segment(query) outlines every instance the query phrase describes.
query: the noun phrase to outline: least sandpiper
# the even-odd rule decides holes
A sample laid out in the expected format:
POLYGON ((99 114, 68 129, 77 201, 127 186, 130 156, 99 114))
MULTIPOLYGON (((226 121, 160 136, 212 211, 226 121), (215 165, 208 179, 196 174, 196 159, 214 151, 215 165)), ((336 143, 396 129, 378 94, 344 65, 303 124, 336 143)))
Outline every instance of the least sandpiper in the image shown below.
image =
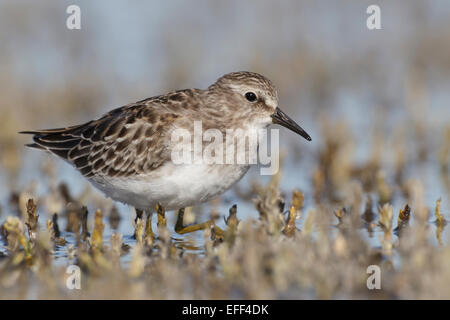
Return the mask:
POLYGON ((214 128, 224 133, 227 128, 240 128, 244 130, 267 128, 271 123, 279 124, 295 132, 310 141, 310 136, 295 122, 279 108, 277 92, 271 81, 259 74, 251 72, 233 72, 223 76, 205 90, 197 89, 185 89, 149 98, 112 110, 98 119, 79 125, 63 128, 20 132, 33 135, 34 142, 26 146, 48 151, 64 159, 72 165, 97 188, 114 200, 128 204, 136 208, 137 212, 152 212, 157 204, 167 209, 180 209, 207 201, 223 193, 240 180, 249 168, 249 164, 175 164, 171 159, 171 152, 175 145, 171 136, 174 130, 181 128, 193 131, 193 121, 201 121, 203 129, 214 128))

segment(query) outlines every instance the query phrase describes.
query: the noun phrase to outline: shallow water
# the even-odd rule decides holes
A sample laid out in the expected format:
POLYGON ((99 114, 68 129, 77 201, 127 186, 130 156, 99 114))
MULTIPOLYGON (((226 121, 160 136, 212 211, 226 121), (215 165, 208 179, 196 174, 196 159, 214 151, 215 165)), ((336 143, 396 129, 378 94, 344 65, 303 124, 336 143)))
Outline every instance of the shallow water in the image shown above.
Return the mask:
MULTIPOLYGON (((425 195, 427 204, 430 208, 429 231, 429 241, 437 246, 436 227, 434 223, 434 210, 435 202, 439 197, 443 198, 441 209, 445 217, 449 217, 449 197, 440 179, 437 164, 431 159, 419 167, 409 168, 410 172, 420 172, 423 176, 423 181, 427 187, 425 195)), ((289 173, 282 176, 280 189, 286 196, 286 203, 290 202, 290 194, 293 189, 299 189, 305 192, 305 201, 300 220, 296 220, 296 226, 301 232, 307 211, 316 207, 309 191, 312 189, 308 172, 308 165, 314 166, 303 161, 299 164, 286 160, 282 170, 289 173)), ((104 236, 104 243, 108 246, 111 236, 115 231, 123 235, 123 243, 133 247, 136 242, 133 236, 134 231, 133 222, 135 214, 133 209, 126 205, 119 203, 115 203, 121 218, 117 229, 113 229, 106 215, 103 220, 105 225, 104 236)), ((227 216, 229 208, 236 203, 238 207, 238 218, 241 220, 258 218, 258 214, 252 202, 241 199, 232 188, 222 196, 222 200, 218 206, 213 208, 219 211, 220 217, 216 222, 219 227, 225 229, 225 224, 223 218, 227 216)), ((166 215, 168 228, 172 231, 171 238, 177 247, 182 247, 187 252, 202 255, 204 251, 204 234, 200 231, 184 235, 176 234, 173 230, 176 218, 176 212, 170 210, 166 215)), ((56 180, 67 183, 75 198, 83 189, 86 182, 75 170, 65 163, 60 163, 56 180)), ((65 232, 66 218, 60 216, 59 223, 61 234, 67 241, 66 246, 55 246, 55 265, 67 265, 75 262, 75 258, 69 259, 68 254, 68 246, 76 244, 74 234, 70 232, 65 232)), ((26 157, 30 163, 25 163, 24 167, 28 170, 27 178, 21 177, 22 184, 30 178, 38 179, 37 190, 37 195, 46 194, 47 187, 43 183, 46 179, 35 174, 39 170, 30 170, 36 162, 32 157, 31 151, 30 157, 26 157)), ((375 248, 380 248, 383 231, 377 227, 370 233, 366 228, 361 227, 361 235, 375 248)), ((238 187, 243 191, 256 179, 263 183, 267 183, 271 177, 260 177, 256 166, 238 183, 238 187)), ((394 211, 393 224, 395 228, 399 211, 403 208, 407 201, 398 191, 391 202, 394 211)), ((209 213, 213 207, 209 203, 193 208, 198 222, 209 220, 209 213)), ((3 184, 1 191, 1 202, 3 210, 1 221, 6 217, 8 211, 12 212, 7 201, 10 191, 5 189, 3 184)), ((89 231, 92 231, 94 213, 96 209, 92 203, 86 203, 89 211, 88 225, 89 231)), ((41 229, 45 227, 45 221, 52 217, 41 208, 38 208, 41 229)), ((442 242, 447 243, 450 236, 450 228, 444 228, 442 235, 442 242)), ((130 260, 131 256, 129 252, 122 256, 121 261, 126 265, 130 260)), ((336 233, 338 220, 334 218, 336 225, 330 225, 329 230, 331 234, 336 233)), ((156 221, 156 215, 153 217, 153 230, 157 230, 156 221)), ((99 192, 92 188, 91 192, 98 193, 100 197, 104 197, 99 192)), ((375 201, 377 195, 369 194, 375 201)), ((414 213, 409 222, 414 223, 414 213)), ((7 253, 5 249, 0 247, 0 251, 7 253)), ((373 209, 376 213, 376 206, 374 201, 373 209)), ((38 155, 38 157, 47 157, 47 155, 38 155)), ((394 243, 398 237, 394 236, 394 243)), ((333 209, 339 209, 336 205, 333 209)), ((394 258, 394 263, 398 263, 394 258)))

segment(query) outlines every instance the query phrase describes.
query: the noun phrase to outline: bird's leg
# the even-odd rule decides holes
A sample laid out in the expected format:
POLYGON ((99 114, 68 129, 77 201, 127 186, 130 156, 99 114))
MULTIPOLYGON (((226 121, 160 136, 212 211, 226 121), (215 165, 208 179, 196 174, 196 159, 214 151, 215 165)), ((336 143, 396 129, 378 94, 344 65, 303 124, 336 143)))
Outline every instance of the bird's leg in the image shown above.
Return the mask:
MULTIPOLYGON (((144 211, 136 208, 135 207, 136 215, 134 222, 135 227, 136 226, 138 221, 143 219, 143 215, 144 211)), ((136 239, 136 232, 134 232, 133 237, 134 238, 136 239)))
POLYGON ((151 211, 146 211, 147 218, 145 228, 144 234, 144 238, 148 238, 149 237, 153 240, 155 237, 154 233, 152 229, 152 220, 153 212, 151 211))
POLYGON ((166 223, 167 223, 165 215, 165 211, 164 207, 160 204, 157 204, 156 206, 157 216, 158 214, 158 219, 157 223, 158 227, 166 227, 166 223))
POLYGON ((223 230, 216 226, 214 224, 214 221, 210 220, 202 223, 193 224, 185 226, 183 223, 185 209, 181 208, 178 212, 177 219, 175 226, 175 231, 179 234, 183 234, 190 233, 195 231, 202 230, 209 228, 213 225, 215 231, 217 235, 223 235, 223 230))

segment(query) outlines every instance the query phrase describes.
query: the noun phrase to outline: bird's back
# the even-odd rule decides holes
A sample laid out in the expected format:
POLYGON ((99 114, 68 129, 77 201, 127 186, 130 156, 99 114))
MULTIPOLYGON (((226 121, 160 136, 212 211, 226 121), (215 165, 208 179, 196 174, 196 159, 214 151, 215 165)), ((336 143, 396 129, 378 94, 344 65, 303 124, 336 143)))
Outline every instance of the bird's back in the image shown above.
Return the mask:
POLYGON ((190 89, 173 92, 166 95, 153 97, 112 110, 100 118, 83 124, 64 128, 20 132, 26 134, 32 134, 34 143, 26 145, 34 148, 48 151, 62 158, 74 166, 87 178, 106 176, 111 177, 127 177, 151 171, 159 167, 171 157, 167 145, 170 140, 168 133, 175 122, 183 119, 185 113, 195 109, 196 101, 200 90, 190 89))

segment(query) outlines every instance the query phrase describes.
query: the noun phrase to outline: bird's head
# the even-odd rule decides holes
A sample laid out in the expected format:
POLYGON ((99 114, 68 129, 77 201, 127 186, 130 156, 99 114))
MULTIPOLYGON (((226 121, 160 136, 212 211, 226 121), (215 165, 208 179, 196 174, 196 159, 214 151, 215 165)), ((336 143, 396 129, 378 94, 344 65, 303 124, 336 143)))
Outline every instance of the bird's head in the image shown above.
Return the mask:
MULTIPOLYGON (((311 137, 293 120, 278 107, 278 96, 276 88, 269 79, 257 73, 243 71, 239 72, 228 73, 217 80, 208 90, 217 91, 230 93, 233 100, 232 104, 236 109, 230 111, 240 113, 244 112, 265 126, 274 123, 285 127, 300 135, 311 142, 311 137)), ((227 96, 226 94, 221 96, 227 96)))

